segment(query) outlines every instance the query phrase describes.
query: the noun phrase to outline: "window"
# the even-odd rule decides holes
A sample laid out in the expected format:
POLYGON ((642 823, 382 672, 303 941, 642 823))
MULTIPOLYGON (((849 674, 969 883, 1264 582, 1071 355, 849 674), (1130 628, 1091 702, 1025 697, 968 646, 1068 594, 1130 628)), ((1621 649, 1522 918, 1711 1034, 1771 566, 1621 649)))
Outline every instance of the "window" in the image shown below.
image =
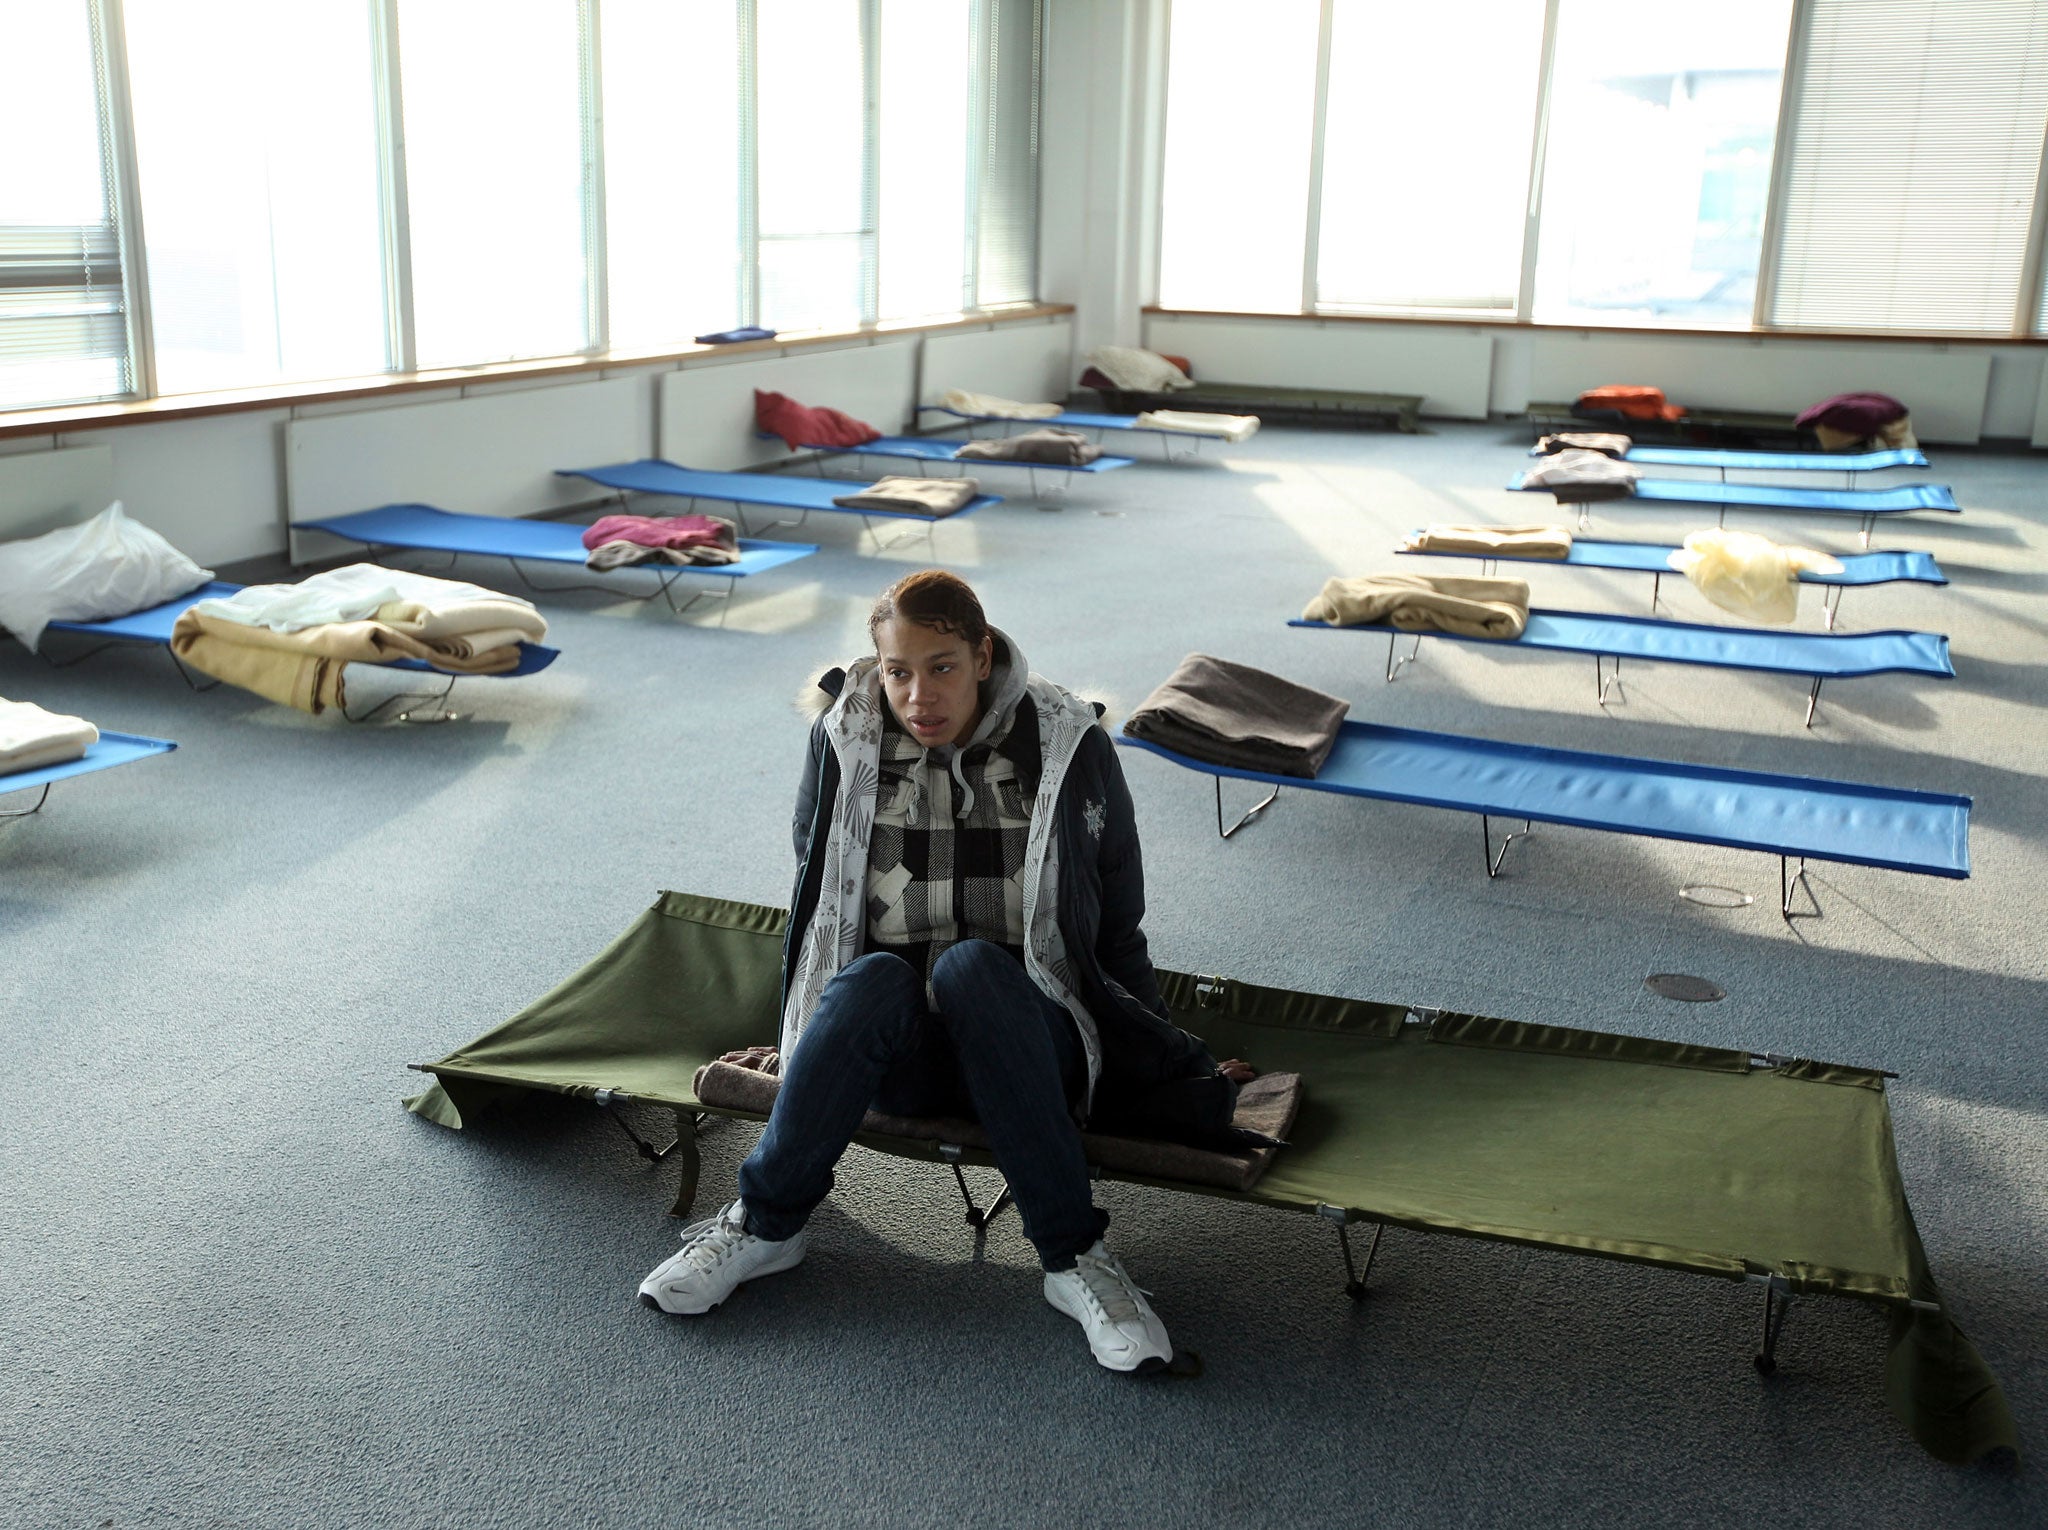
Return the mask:
POLYGON ((881 9, 879 312, 895 317, 958 311, 967 305, 968 207, 972 4, 959 0, 886 0, 881 9))
POLYGON ((0 152, 0 410, 110 397, 132 391, 123 277, 114 216, 98 48, 87 4, 46 2, 12 8, 7 17, 8 51, 0 61, 0 145, 35 145, 35 152, 0 152))
POLYGON ((654 349, 742 323, 740 220, 740 35, 735 0, 604 0, 601 23, 610 346, 654 349))
POLYGON ((477 7, 462 0, 399 0, 399 31, 414 327, 418 366, 428 369, 577 353, 588 345, 584 231, 586 212, 578 7, 574 0, 495 0, 486 26, 477 7))
POLYGON ((1238 0, 1175 0, 1171 12, 1164 174, 1162 184, 1160 300, 1172 307, 1294 312, 1303 306, 1306 221, 1314 124, 1320 7, 1315 0, 1271 0, 1253 14, 1238 0))
POLYGON ((2020 308, 2032 319, 2036 294, 2021 292, 2048 110, 2048 10, 2003 0, 1815 0, 1788 141, 1783 237, 1769 318, 1780 325, 2011 333, 2020 308))
POLYGON ((358 0, 294 0, 289 26, 275 25, 272 0, 204 0, 204 4, 135 0, 124 7, 158 392, 176 393, 375 373, 388 367, 375 94, 369 8, 358 0))
POLYGON ((977 36, 970 66, 979 98, 973 126, 973 214, 975 238, 972 302, 987 307, 1033 301, 1037 294, 1038 121, 1041 11, 1038 0, 977 0, 977 36))
POLYGON ((1328 86, 1316 287, 1318 307, 1503 311, 1514 310, 1520 282, 1528 173, 1535 123, 1544 8, 1527 0, 1447 0, 1426 9, 1392 0, 1335 0, 1328 86), (1453 68, 1416 68, 1424 59, 1455 60, 1453 68))
POLYGON ((755 72, 759 290, 759 323, 787 330, 853 326, 871 315, 870 283, 874 270, 869 165, 868 52, 858 0, 756 0, 755 72))
POLYGON ((1687 7, 1644 6, 1632 0, 1565 0, 1559 13, 1541 194, 1535 318, 1553 322, 1581 321, 1747 327, 1752 323, 1792 0, 1717 0, 1710 29, 1687 7))

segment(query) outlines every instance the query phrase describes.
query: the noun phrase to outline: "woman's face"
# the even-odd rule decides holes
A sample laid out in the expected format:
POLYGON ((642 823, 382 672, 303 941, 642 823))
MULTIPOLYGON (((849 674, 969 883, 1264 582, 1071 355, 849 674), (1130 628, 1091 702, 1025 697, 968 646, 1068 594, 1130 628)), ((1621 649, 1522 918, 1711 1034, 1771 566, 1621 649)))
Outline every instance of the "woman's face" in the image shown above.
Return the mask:
POLYGON ((965 637, 899 618, 881 624, 876 633, 882 683, 890 707, 899 724, 925 749, 957 743, 969 737, 980 719, 979 684, 992 673, 992 640, 985 636, 979 645, 971 646, 965 637))

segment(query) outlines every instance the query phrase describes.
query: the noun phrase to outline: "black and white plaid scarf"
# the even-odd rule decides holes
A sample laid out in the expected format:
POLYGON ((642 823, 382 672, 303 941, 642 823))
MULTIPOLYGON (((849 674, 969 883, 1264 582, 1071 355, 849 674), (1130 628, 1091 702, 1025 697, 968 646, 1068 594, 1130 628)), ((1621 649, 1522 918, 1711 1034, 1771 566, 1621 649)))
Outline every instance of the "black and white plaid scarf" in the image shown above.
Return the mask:
POLYGON ((926 750, 891 721, 882 739, 875 821, 868 855, 866 917, 869 946, 891 948, 922 965, 928 981, 940 953, 960 941, 981 938, 1020 952, 1025 939, 1022 876, 1031 819, 1014 763, 999 747, 1010 731, 1008 721, 963 753, 955 773, 955 749, 926 750))

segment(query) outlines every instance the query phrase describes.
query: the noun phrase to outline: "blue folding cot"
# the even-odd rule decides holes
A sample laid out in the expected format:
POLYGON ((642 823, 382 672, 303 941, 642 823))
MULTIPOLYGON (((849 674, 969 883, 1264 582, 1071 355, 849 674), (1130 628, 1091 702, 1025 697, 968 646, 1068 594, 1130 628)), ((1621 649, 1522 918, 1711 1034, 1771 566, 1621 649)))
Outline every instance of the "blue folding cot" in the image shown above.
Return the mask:
POLYGON ((976 425, 988 423, 1035 428, 1053 426, 1092 432, 1099 443, 1105 431, 1153 435, 1160 438, 1166 461, 1183 460, 1198 455, 1201 441, 1229 441, 1226 434, 1162 429, 1138 424, 1136 416, 1069 411, 1046 417, 1022 418, 1013 416, 973 414, 937 405, 919 405, 919 412, 940 414, 966 422, 971 430, 976 425), (1176 454, 1173 448, 1177 440, 1191 443, 1186 451, 1176 454))
MULTIPOLYGON (((187 685, 196 691, 210 691, 222 683, 219 679, 197 680, 170 647, 176 620, 192 605, 202 600, 232 596, 244 586, 215 580, 198 589, 158 605, 128 615, 96 621, 52 621, 48 630, 62 631, 100 640, 92 648, 52 663, 66 668, 120 643, 140 643, 163 647, 187 685)), ((414 659, 402 659, 371 666, 433 674, 447 681, 439 692, 394 694, 360 715, 342 714, 351 721, 366 721, 393 705, 410 701, 426 701, 437 705, 451 693, 457 676, 414 659)), ((506 679, 526 676, 547 668, 560 654, 550 646, 521 642, 516 668, 495 674, 469 677, 483 679, 506 679)), ((420 721, 447 721, 450 714, 434 714, 420 721)), ((399 714, 402 721, 414 720, 409 712, 399 714)))
MULTIPOLYGON (((1088 463, 1064 464, 986 458, 958 459, 959 442, 931 437, 907 436, 886 436, 854 446, 800 445, 797 449, 825 455, 850 455, 859 460, 870 456, 916 462, 921 477, 926 463, 943 462, 959 465, 963 472, 979 475, 984 468, 1010 470, 1027 469, 1033 498, 1041 497, 1038 474, 1060 475, 1063 491, 1071 486, 1072 474, 1099 474, 1134 465, 1134 458, 1105 454, 1088 463)), ((863 469, 857 460, 857 471, 863 469)))
MULTIPOLYGON (((1629 497, 1595 502, 1604 505, 1624 505, 1640 502, 1663 502, 1717 506, 1722 524, 1729 507, 1748 507, 1792 511, 1855 515, 1860 517, 1860 538, 1867 548, 1876 517, 1924 510, 1961 513, 1949 486, 1932 484, 1906 485, 1882 489, 1816 489, 1717 482, 1702 480, 1640 479, 1629 497)), ((1528 485, 1525 473, 1517 473, 1506 486, 1511 491, 1550 493, 1549 488, 1528 485)), ((1587 524, 1591 503, 1577 505, 1580 525, 1587 524)))
MULTIPOLYGON (((1650 572, 1653 576, 1651 608, 1657 607, 1662 575, 1673 571, 1668 558, 1680 548, 1666 544, 1575 539, 1567 556, 1562 559, 1519 556, 1511 554, 1400 547, 1395 550, 1400 555, 1450 557, 1481 560, 1484 574, 1492 574, 1500 561, 1624 572, 1650 572)), ((1827 587, 1822 606, 1826 626, 1833 628, 1845 588, 1899 582, 1945 585, 1949 583, 1931 553, 1919 551, 1879 551, 1841 556, 1842 572, 1831 574, 1804 571, 1797 576, 1800 583, 1827 587)))
POLYGON ((1781 864, 1780 913, 1787 920, 1820 912, 1809 882, 1810 912, 1795 915, 1792 901, 1812 859, 1961 879, 1970 875, 1967 838, 1970 797, 1551 748, 1351 721, 1343 722, 1334 747, 1314 778, 1281 776, 1199 760, 1126 735, 1117 741, 1215 778, 1218 832, 1228 839, 1289 787, 1462 811, 1482 818, 1483 858, 1489 877, 1497 876, 1510 844, 1540 822, 1776 854, 1781 864), (1224 825, 1221 781, 1224 776, 1269 786, 1268 795, 1227 829, 1224 825), (1525 824, 1495 847, 1489 822, 1494 815, 1525 824))
POLYGON ((1632 445, 1622 460, 1650 466, 1689 467, 1717 470, 1724 480, 1728 471, 1785 472, 1838 472, 1844 474, 1852 487, 1858 474, 1901 467, 1924 468, 1930 465, 1926 455, 1917 449, 1893 449, 1843 454, 1701 449, 1632 445))
POLYGON ((1424 635, 1504 647, 1592 654, 1596 661, 1596 696, 1604 707, 1610 688, 1617 684, 1623 657, 1714 667, 1800 675, 1811 679, 1804 724, 1811 727, 1823 680, 1886 673, 1917 673, 1950 680, 1954 675, 1946 635, 1897 629, 1848 635, 1790 632, 1674 622, 1655 618, 1531 609, 1522 637, 1510 639, 1483 638, 1441 631, 1413 632, 1386 624, 1335 625, 1296 618, 1289 626, 1336 632, 1384 632, 1389 634, 1387 680, 1417 656, 1424 635), (1393 648, 1404 631, 1415 638, 1410 654, 1396 661, 1393 648))
MULTIPOLYGON (((569 564, 585 569, 587 552, 581 540, 584 527, 570 523, 467 514, 408 503, 294 524, 295 530, 315 530, 370 546, 441 552, 507 559, 526 587, 545 594, 580 589, 615 595, 625 593, 618 586, 585 584, 545 585, 533 583, 521 563, 569 564)), ((816 545, 739 539, 740 560, 731 564, 679 565, 656 561, 609 572, 651 571, 659 576, 658 589, 628 598, 647 600, 660 596, 679 615, 709 593, 701 590, 679 606, 671 592, 683 576, 715 576, 727 581, 720 612, 721 624, 739 580, 816 554, 816 545)))
MULTIPOLYGON (((799 511, 796 521, 773 524, 801 526, 812 511, 858 515, 879 549, 882 544, 873 524, 876 520, 897 519, 922 523, 927 540, 938 518, 906 511, 851 509, 834 503, 835 498, 846 493, 850 485, 771 474, 694 470, 660 459, 644 459, 635 462, 583 469, 557 469, 557 476, 581 478, 614 490, 623 504, 632 493, 728 503, 743 517, 745 506, 754 505, 799 511)), ((1001 496, 980 494, 945 519, 955 518, 1002 502, 1001 496)))
POLYGON ((27 808, 0 810, 0 819, 28 816, 39 811, 47 799, 51 785, 58 781, 129 763, 173 750, 177 744, 167 740, 103 731, 97 742, 89 746, 80 759, 8 773, 0 773, 0 796, 41 787, 35 803, 27 808))

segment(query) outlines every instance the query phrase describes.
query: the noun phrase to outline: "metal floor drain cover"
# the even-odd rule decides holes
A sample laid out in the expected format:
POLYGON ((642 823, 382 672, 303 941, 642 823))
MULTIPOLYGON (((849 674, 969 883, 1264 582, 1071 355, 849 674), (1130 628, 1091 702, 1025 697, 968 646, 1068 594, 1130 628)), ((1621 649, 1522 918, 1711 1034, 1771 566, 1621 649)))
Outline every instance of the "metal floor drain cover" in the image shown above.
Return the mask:
POLYGON ((1725 989, 1707 979, 1684 974, 1660 973, 1649 976, 1645 981, 1645 987, 1658 996, 1682 1002, 1695 1003, 1715 1002, 1725 998, 1725 989))
POLYGON ((1679 898, 1702 906, 1727 909, 1747 907, 1754 903, 1755 895, 1741 890, 1714 884, 1689 884, 1678 889, 1679 898))

